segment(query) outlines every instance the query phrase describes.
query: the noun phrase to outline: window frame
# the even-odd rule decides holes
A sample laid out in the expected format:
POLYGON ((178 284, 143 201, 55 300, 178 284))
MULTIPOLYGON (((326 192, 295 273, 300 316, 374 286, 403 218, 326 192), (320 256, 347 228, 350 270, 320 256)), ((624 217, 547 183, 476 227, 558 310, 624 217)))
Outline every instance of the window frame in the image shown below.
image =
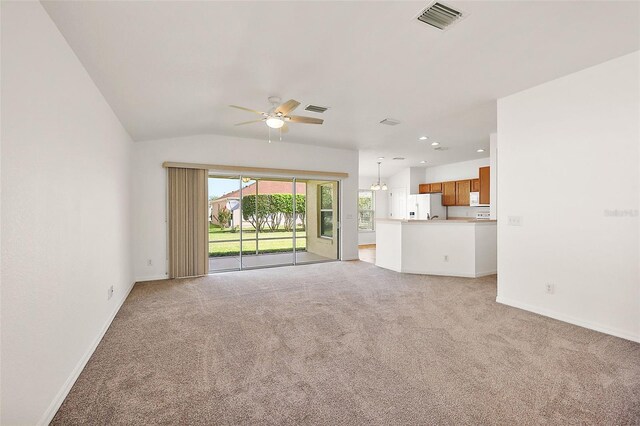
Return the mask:
POLYGON ((368 189, 359 189, 358 192, 358 232, 364 233, 375 232, 375 191, 368 189), (371 212, 371 229, 360 229, 360 212, 371 212), (360 209, 360 193, 371 193, 371 209, 360 209))
POLYGON ((318 237, 325 239, 333 240, 334 236, 334 228, 333 224, 334 220, 333 213, 334 215, 334 192, 332 183, 323 183, 318 185, 318 237), (331 235, 323 235, 323 223, 322 212, 328 213, 327 212, 331 213, 332 221, 331 235), (330 191, 331 197, 331 208, 323 208, 322 203, 322 192, 323 187, 328 187, 330 191))

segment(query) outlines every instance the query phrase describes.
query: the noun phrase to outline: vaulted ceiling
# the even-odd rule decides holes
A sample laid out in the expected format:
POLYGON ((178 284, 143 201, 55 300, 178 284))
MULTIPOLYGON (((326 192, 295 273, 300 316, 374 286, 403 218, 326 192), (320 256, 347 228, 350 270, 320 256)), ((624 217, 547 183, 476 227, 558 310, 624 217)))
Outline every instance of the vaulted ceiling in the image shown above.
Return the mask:
POLYGON ((303 104, 296 113, 324 118, 325 125, 292 125, 285 141, 361 150, 361 174, 375 174, 377 156, 404 156, 407 160, 384 165, 385 175, 400 167, 418 166, 421 159, 432 165, 478 158, 477 148, 487 148, 489 134, 496 130, 496 99, 587 67, 640 49, 640 2, 443 1, 465 12, 467 17, 444 33, 417 21, 415 17, 429 3, 408 1, 331 1, 181 2, 45 1, 44 6, 135 141, 205 133, 267 139, 267 127, 261 123, 237 127, 233 124, 254 118, 250 113, 228 108, 228 103, 266 111, 270 95, 297 99, 303 104), (322 115, 301 110, 308 103, 331 107, 322 115), (396 126, 382 126, 379 121, 389 116, 402 122, 396 126), (429 142, 436 141, 450 149, 439 152, 432 150, 429 142), (430 136, 427 141, 417 141, 422 134, 430 136))

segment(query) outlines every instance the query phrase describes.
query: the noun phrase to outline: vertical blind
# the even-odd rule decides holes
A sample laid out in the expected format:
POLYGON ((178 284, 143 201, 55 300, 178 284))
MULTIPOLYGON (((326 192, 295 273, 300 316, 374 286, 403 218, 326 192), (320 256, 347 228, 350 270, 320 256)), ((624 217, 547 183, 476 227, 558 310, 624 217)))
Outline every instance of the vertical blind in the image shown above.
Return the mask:
POLYGON ((168 167, 168 210, 169 232, 169 278, 176 278, 200 276, 208 274, 208 227, 207 216, 208 212, 207 193, 207 170, 168 167))

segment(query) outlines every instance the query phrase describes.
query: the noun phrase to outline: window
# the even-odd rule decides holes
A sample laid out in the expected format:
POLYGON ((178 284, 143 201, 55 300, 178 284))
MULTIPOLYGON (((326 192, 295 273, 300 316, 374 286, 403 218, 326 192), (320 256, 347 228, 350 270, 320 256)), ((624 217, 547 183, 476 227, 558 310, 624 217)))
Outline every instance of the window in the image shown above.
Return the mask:
POLYGON ((370 190, 359 190, 358 207, 358 227, 359 231, 374 231, 374 218, 375 214, 374 205, 374 192, 370 190))
POLYGON ((320 210, 319 219, 320 217, 319 226, 319 233, 320 237, 329 238, 333 238, 333 184, 323 184, 319 186, 319 204, 320 210))

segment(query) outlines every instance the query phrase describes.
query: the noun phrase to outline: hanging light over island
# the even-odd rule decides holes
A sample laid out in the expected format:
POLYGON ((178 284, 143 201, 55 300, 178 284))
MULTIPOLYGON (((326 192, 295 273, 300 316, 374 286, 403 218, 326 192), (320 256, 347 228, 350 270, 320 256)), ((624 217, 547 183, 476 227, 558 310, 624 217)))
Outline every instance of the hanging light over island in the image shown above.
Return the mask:
POLYGON ((380 171, 381 160, 377 162, 378 166, 378 177, 377 182, 371 185, 370 189, 374 191, 382 190, 385 191, 388 189, 387 185, 384 183, 381 184, 380 171))

